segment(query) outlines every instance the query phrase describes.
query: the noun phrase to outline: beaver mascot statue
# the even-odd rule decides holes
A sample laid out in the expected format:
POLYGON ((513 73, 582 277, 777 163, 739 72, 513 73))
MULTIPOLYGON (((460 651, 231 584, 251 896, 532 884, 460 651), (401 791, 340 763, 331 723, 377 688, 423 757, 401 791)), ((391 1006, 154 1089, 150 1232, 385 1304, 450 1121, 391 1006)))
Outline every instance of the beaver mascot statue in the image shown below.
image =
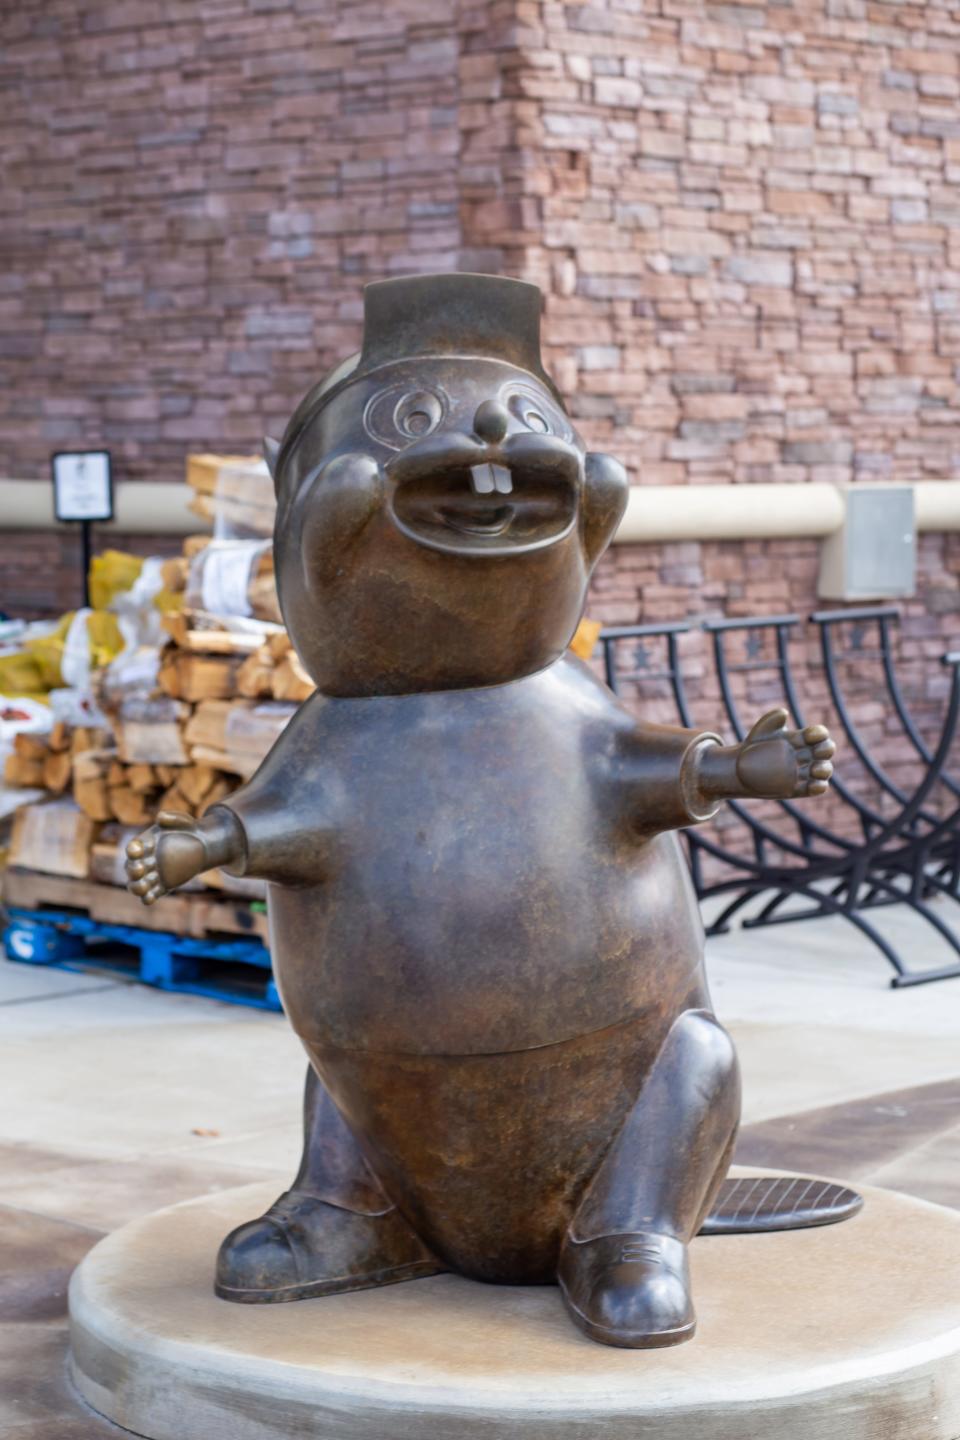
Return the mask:
POLYGON ((704 972, 702 924, 676 831, 712 816, 725 798, 812 796, 827 790, 834 746, 823 726, 791 730, 785 710, 771 711, 736 745, 709 731, 639 723, 568 649, 592 572, 623 515, 629 485, 618 461, 586 451, 539 356, 540 290, 517 280, 458 274, 389 280, 366 287, 363 348, 307 394, 269 458, 277 486, 276 565, 283 618, 318 691, 304 703, 250 782, 197 820, 166 813, 128 848, 130 886, 147 904, 212 866, 268 881, 274 966, 286 1013, 310 1056, 306 1153, 296 1185, 268 1213, 227 1236, 218 1259, 217 1293, 237 1301, 296 1300, 448 1271, 500 1284, 558 1284, 572 1319, 594 1340, 629 1348, 677 1344, 695 1331, 687 1253, 726 1177, 741 1109, 737 1061, 731 1040, 713 1015, 704 972))

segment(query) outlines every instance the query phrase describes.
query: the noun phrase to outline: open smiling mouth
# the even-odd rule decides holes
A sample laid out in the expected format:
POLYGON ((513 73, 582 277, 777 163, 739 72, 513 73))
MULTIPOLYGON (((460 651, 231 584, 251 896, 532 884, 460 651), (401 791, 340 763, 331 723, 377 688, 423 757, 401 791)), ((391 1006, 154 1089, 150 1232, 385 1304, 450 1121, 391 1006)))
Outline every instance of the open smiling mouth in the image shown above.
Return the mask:
POLYGON ((476 449, 466 455, 460 446, 453 453, 424 455, 425 464, 417 466, 414 455, 407 452, 401 464, 387 470, 397 482, 390 501, 396 527, 411 539, 424 546, 449 553, 493 556, 546 548, 568 534, 576 523, 579 493, 579 461, 567 447, 563 456, 530 447, 525 454, 498 454, 494 460, 476 449))
POLYGON ((466 535, 487 536, 504 534, 510 525, 515 513, 515 506, 477 507, 442 505, 437 508, 437 515, 441 523, 456 531, 466 535))

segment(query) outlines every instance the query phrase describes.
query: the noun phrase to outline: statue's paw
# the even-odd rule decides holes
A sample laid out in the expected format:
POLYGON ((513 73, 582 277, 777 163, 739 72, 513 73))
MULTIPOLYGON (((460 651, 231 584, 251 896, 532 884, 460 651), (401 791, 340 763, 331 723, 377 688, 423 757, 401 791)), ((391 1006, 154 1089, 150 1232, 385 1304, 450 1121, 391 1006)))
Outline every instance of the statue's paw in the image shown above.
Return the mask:
POLYGON ((128 888, 148 905, 200 873, 207 867, 206 850, 203 839, 197 832, 197 823, 192 817, 161 810, 156 823, 127 845, 127 862, 128 888))
POLYGON ((169 892, 163 882, 158 865, 157 844, 160 832, 158 826, 152 826, 127 845, 126 870, 130 892, 140 897, 144 904, 150 905, 169 892))
POLYGON ((787 737, 796 752, 797 776, 795 793, 797 797, 812 796, 826 793, 833 773, 832 758, 837 747, 824 725, 810 725, 800 729, 789 732, 787 737))
POLYGON ((761 716, 738 747, 737 774, 744 795, 757 798, 788 799, 822 794, 827 788, 833 771, 831 759, 836 748, 824 725, 811 725, 798 729, 790 729, 790 718, 786 709, 778 707, 761 716))

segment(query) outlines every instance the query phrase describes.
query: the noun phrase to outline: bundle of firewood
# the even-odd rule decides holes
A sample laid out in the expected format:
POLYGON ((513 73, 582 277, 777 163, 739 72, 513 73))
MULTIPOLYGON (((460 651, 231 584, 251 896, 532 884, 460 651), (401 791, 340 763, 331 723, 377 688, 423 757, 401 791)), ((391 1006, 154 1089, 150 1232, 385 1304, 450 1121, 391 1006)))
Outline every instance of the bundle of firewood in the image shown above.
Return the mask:
POLYGON ((9 865, 82 880, 89 874, 91 850, 101 827, 81 810, 70 797, 64 796, 45 803, 23 805, 14 816, 9 852, 9 865))
POLYGON ((258 456, 239 457, 210 454, 192 454, 187 459, 186 479, 193 492, 189 508, 202 519, 211 522, 217 536, 272 535, 276 508, 274 486, 266 462, 258 456))
POLYGON ((164 626, 171 639, 162 654, 158 683, 164 693, 174 699, 195 703, 209 699, 224 699, 236 696, 298 702, 307 698, 315 688, 292 648, 287 633, 275 625, 246 629, 230 625, 229 620, 199 612, 184 611, 164 617, 164 626))
POLYGON ((216 612, 247 614, 256 619, 279 624, 281 620, 276 584, 272 543, 267 539, 219 540, 200 535, 188 537, 184 542, 181 555, 169 558, 162 563, 161 572, 165 590, 174 595, 183 595, 183 604, 216 612), (238 588, 242 590, 242 608, 238 608, 238 588))
POLYGON ((211 805, 224 799, 236 786, 236 779, 202 763, 179 766, 122 763, 114 750, 93 750, 82 753, 74 766, 72 794, 77 804, 92 819, 103 822, 115 820, 125 825, 140 826, 147 824, 162 809, 198 815, 211 805))
POLYGON ((18 734, 4 765, 4 783, 14 787, 45 789, 51 797, 70 795, 87 817, 98 822, 114 820, 127 825, 144 825, 161 809, 175 809, 196 815, 237 788, 236 769, 224 773, 209 764, 195 762, 185 753, 183 763, 125 761, 106 730, 70 729, 58 723, 48 735, 18 734))
POLYGON ((247 779, 252 776, 295 712, 296 705, 247 701, 208 700, 197 706, 184 732, 192 761, 198 764, 206 764, 221 771, 247 779))
POLYGON ((8 786, 45 789, 54 795, 61 795, 70 788, 74 767, 80 755, 88 751, 95 750, 107 743, 107 733, 100 729, 81 727, 72 729, 63 722, 57 722, 48 734, 21 732, 14 737, 12 752, 6 758, 3 771, 3 781, 8 786))

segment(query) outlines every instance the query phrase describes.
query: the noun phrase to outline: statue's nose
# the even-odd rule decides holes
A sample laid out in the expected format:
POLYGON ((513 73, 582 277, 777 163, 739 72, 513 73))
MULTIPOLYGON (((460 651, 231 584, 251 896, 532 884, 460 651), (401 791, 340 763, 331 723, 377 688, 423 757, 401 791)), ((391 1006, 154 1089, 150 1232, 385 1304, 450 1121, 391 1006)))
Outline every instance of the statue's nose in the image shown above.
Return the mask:
POLYGON ((489 443, 499 443, 506 435, 509 424, 509 412, 498 402, 491 399, 482 402, 476 411, 473 424, 475 434, 481 439, 489 443))

